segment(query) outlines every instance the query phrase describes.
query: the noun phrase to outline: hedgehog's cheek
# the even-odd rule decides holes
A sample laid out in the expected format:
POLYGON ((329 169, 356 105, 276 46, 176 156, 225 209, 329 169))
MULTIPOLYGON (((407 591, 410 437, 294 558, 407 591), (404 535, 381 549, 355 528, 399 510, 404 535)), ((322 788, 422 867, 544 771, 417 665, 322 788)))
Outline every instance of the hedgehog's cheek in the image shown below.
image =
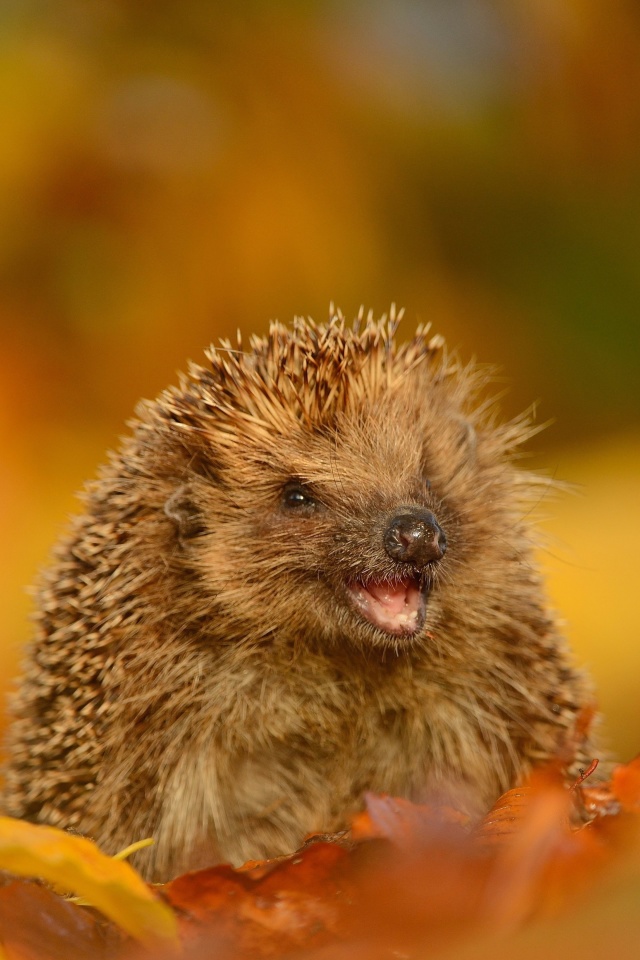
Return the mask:
POLYGON ((356 581, 347 585, 347 594, 354 607, 363 618, 379 629, 394 636, 410 636, 418 632, 424 624, 426 608, 426 587, 422 586, 416 577, 408 577, 399 581, 356 581))

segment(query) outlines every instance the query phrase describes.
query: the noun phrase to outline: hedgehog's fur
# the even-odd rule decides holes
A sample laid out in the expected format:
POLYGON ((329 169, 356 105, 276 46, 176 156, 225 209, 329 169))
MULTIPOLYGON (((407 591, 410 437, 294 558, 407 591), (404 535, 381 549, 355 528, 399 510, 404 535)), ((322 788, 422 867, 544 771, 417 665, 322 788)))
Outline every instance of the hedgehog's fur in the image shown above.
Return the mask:
POLYGON ((177 387, 140 406, 132 433, 85 493, 86 510, 60 545, 40 588, 36 636, 15 706, 3 809, 10 814, 87 833, 113 851, 149 834, 157 843, 137 861, 148 876, 161 877, 218 859, 238 861, 291 851, 311 832, 339 829, 370 789, 413 798, 440 795, 478 814, 531 767, 572 743, 579 762, 588 748, 574 733, 576 717, 590 695, 545 606, 533 553, 530 509, 546 482, 513 466, 513 452, 532 431, 527 418, 500 424, 483 397, 488 373, 448 357, 441 341, 420 328, 410 343, 395 345, 395 318, 346 325, 338 312, 326 326, 298 319, 291 330, 274 322, 267 338, 209 349, 207 366, 193 366, 177 387), (412 636, 387 634, 360 616, 345 596, 345 583, 398 582, 408 567, 385 554, 381 533, 400 504, 431 510, 447 534, 447 554, 420 574, 431 585, 424 625, 412 636), (292 480, 315 498, 292 510, 282 498, 292 480))

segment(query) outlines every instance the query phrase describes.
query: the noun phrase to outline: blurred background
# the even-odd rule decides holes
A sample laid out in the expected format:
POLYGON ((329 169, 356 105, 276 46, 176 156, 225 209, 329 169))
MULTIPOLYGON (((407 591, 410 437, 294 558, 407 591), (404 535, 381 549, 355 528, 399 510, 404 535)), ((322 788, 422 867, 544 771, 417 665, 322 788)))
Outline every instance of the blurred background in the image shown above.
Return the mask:
POLYGON ((236 330, 263 332, 270 318, 327 317, 330 299, 352 316, 362 302, 380 315, 393 301, 406 308, 405 333, 427 320, 465 357, 475 356, 504 368, 508 416, 539 400, 538 419, 555 421, 532 443, 531 465, 578 485, 576 493, 544 505, 552 545, 543 555, 553 603, 563 613, 574 648, 594 674, 611 747, 624 758, 640 751, 639 507, 640 425, 640 8, 634 0, 318 0, 233 3, 190 0, 4 0, 0 6, 0 265, 2 336, 0 355, 0 515, 3 556, 0 674, 2 687, 8 689, 29 631, 27 584, 33 581, 65 519, 78 506, 73 496, 115 443, 140 396, 152 397, 211 341, 236 330))

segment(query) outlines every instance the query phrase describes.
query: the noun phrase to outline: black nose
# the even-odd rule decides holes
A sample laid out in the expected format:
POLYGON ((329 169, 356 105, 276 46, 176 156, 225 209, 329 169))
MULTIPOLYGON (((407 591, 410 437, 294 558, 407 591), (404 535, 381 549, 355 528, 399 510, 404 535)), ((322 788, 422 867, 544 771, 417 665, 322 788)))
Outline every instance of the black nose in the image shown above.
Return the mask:
POLYGON ((445 554, 447 542, 445 534, 432 513, 422 508, 405 508, 392 517, 384 534, 384 545, 386 553, 394 560, 410 563, 421 567, 441 558, 445 554))

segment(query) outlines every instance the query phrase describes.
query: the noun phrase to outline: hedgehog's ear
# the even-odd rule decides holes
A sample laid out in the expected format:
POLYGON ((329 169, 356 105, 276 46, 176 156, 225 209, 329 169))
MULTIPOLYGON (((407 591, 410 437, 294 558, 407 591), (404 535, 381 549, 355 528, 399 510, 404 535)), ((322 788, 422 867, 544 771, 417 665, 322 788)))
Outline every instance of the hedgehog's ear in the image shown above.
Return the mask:
POLYGON ((180 486, 166 499, 163 510, 166 515, 176 526, 179 537, 184 540, 193 538, 203 533, 205 529, 201 513, 194 501, 192 486, 188 483, 180 486))

